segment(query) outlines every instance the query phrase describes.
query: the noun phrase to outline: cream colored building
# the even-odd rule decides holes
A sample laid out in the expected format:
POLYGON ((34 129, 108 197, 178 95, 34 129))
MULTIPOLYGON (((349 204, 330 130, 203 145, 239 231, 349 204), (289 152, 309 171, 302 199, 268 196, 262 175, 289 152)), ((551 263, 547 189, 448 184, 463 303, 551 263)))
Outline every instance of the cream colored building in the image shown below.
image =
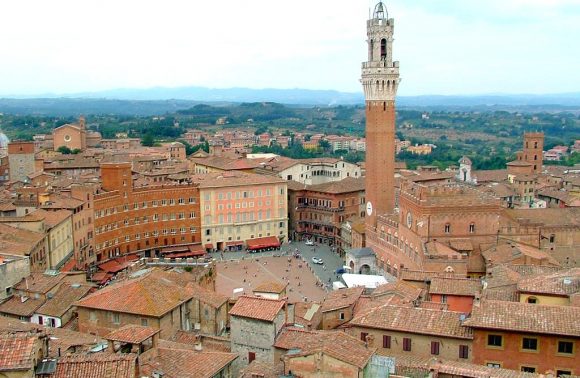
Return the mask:
POLYGON ((246 246, 249 240, 275 237, 281 242, 287 240, 288 233, 287 182, 277 177, 239 172, 223 172, 196 176, 194 181, 199 182, 202 237, 202 243, 206 249, 229 250, 237 250, 246 246))
POLYGON ((48 269, 59 269, 74 252, 73 225, 72 222, 72 212, 68 210, 64 210, 48 211, 40 208, 33 213, 44 217, 44 221, 46 230, 46 248, 48 259, 48 269))

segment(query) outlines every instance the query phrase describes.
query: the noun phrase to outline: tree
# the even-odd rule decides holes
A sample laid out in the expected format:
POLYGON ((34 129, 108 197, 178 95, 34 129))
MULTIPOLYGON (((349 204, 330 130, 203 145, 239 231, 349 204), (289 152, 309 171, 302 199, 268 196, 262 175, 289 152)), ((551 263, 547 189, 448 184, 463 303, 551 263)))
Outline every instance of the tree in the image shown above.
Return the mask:
POLYGON ((330 142, 326 141, 328 140, 321 139, 319 142, 319 147, 325 150, 329 149, 331 147, 330 142))
POLYGON ((67 155, 72 153, 71 149, 69 147, 65 146, 60 146, 60 147, 56 150, 62 154, 63 154, 67 155))
POLYGON ((154 146, 155 142, 153 135, 149 134, 147 134, 143 136, 141 140, 141 144, 144 146, 150 147, 154 146))
POLYGON ((80 154, 78 153, 82 152, 82 150, 78 148, 76 148, 72 150, 71 153, 77 155, 75 154, 80 154))

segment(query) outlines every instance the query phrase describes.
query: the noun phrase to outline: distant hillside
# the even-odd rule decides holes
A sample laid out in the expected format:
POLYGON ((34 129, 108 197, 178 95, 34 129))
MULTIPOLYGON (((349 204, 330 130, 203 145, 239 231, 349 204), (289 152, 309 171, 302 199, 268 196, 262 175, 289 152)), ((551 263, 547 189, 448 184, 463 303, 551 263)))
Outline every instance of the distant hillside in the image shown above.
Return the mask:
MULTIPOLYGON (((361 105, 365 102, 363 93, 347 93, 327 90, 283 89, 252 89, 244 88, 214 89, 199 87, 182 87, 178 88, 123 89, 107 91, 61 95, 46 95, 41 98, 17 98, 17 96, 0 99, 0 112, 15 114, 69 116, 81 114, 108 114, 145 116, 170 113, 189 108, 200 103, 219 105, 236 103, 269 102, 306 107, 316 106, 361 105)), ((399 96, 396 101, 401 108, 475 111, 500 110, 534 112, 547 112, 567 111, 580 112, 580 92, 578 93, 538 95, 499 95, 453 96, 430 95, 420 96, 399 96)))

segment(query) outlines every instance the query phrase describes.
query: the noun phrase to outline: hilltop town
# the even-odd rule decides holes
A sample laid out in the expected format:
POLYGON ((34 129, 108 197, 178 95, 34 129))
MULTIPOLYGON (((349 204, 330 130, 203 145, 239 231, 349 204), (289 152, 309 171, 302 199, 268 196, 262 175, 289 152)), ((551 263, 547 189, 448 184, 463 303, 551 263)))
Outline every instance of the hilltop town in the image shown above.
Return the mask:
POLYGON ((0 378, 558 377, 580 376, 580 140, 569 139, 579 129, 573 116, 563 116, 572 126, 556 136, 534 115, 517 115, 528 126, 516 135, 496 135, 494 142, 517 138, 518 144, 492 163, 490 156, 461 154, 453 163, 422 164, 412 159, 434 154, 438 144, 461 140, 459 131, 446 133, 447 122, 441 115, 417 110, 397 126, 396 95, 400 85, 399 62, 393 59, 394 20, 380 1, 367 22, 368 56, 361 68, 365 107, 331 110, 348 114, 339 133, 302 125, 269 129, 256 123, 264 106, 285 114, 288 109, 277 104, 244 104, 244 126, 227 127, 233 116, 223 116, 205 104, 177 112, 182 115, 207 113, 208 125, 180 126, 178 118, 154 117, 156 123, 120 130, 89 123, 89 116, 58 125, 41 125, 45 132, 11 140, 0 133, 0 378), (364 132, 343 132, 357 121, 364 132), (561 138, 571 143, 548 145, 546 140, 561 138))

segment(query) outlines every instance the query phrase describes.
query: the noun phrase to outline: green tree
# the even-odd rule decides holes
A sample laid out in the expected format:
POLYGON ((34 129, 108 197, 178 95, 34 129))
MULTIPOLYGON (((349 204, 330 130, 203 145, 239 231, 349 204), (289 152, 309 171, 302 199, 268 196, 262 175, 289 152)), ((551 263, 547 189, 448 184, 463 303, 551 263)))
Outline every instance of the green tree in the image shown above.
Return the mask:
POLYGON ((63 154, 67 155, 72 153, 71 149, 69 147, 65 146, 61 146, 59 147, 58 147, 57 151, 63 154))
POLYGON ((141 144, 144 146, 150 147, 154 146, 155 142, 155 140, 152 134, 146 134, 142 137, 141 142, 141 144))
POLYGON ((75 155, 80 153, 81 151, 82 153, 82 150, 78 148, 76 148, 72 150, 71 153, 71 154, 75 154, 75 155))
POLYGON ((323 149, 324 150, 326 150, 330 149, 331 145, 330 144, 327 140, 321 139, 319 142, 319 147, 323 149))

